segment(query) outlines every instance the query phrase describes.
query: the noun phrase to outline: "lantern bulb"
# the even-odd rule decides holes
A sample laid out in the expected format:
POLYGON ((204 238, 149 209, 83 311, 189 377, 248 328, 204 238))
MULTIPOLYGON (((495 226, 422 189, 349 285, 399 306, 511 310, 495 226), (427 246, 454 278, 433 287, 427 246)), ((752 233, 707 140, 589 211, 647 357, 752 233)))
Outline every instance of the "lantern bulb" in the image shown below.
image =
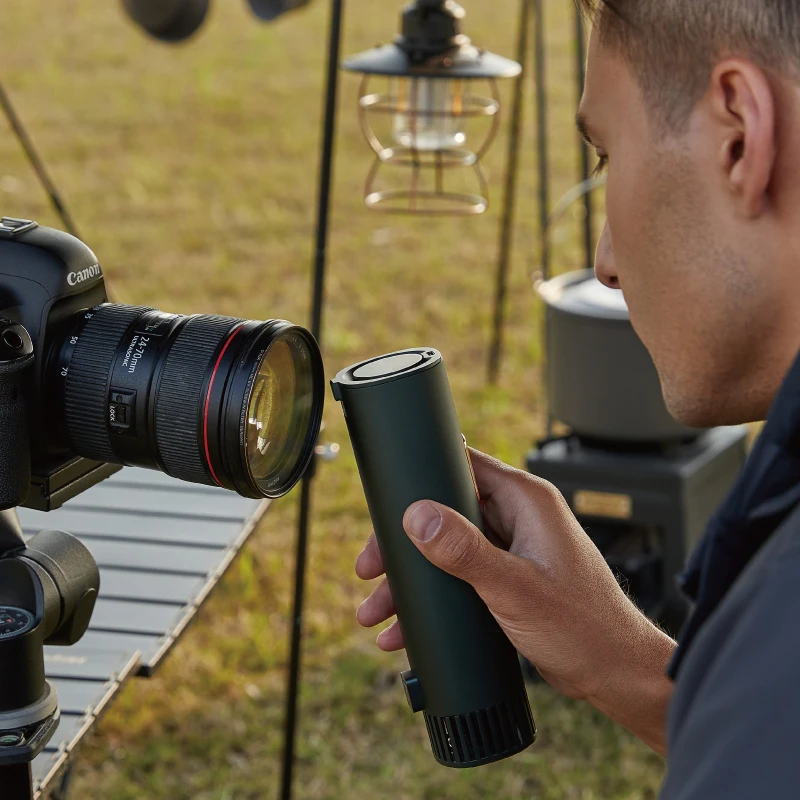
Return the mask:
POLYGON ((434 151, 458 148, 466 143, 462 114, 463 102, 461 81, 443 78, 400 78, 397 82, 397 112, 394 117, 393 138, 398 145, 422 151, 434 151))

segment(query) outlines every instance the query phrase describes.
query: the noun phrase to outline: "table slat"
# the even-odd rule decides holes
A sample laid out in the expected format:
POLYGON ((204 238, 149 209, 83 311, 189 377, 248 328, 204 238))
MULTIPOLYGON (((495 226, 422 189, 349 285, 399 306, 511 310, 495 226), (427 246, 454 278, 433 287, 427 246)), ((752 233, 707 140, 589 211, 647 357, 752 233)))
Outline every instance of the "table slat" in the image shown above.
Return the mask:
POLYGON ((213 572, 223 557, 225 550, 220 548, 202 548, 108 540, 100 539, 85 539, 84 542, 101 568, 105 567, 200 576, 205 576, 213 572))
POLYGON ((98 681, 67 679, 53 679, 52 682, 57 691, 59 704, 62 713, 68 713, 85 714, 91 712, 96 706, 100 705, 113 686, 114 681, 98 681))
POLYGON ((96 604, 90 625, 90 630, 104 630, 114 632, 159 635, 176 627, 185 613, 183 606, 173 604, 143 603, 105 599, 100 598, 96 604))
POLYGON ((71 508, 80 509, 97 508, 110 510, 116 513, 122 511, 150 516, 159 514, 171 517, 199 518, 241 522, 245 509, 252 506, 255 501, 248 501, 233 493, 211 494, 192 492, 172 491, 169 487, 159 488, 132 486, 118 486, 101 483, 70 501, 71 508))
POLYGON ((206 583, 205 578, 172 574, 152 573, 141 571, 129 571, 119 568, 102 568, 100 572, 101 578, 101 596, 106 599, 111 599, 184 604, 194 602, 203 590, 206 583))
POLYGON ((105 682, 116 678, 130 668, 131 653, 137 652, 138 647, 125 651, 87 646, 84 638, 79 643, 71 647, 45 647, 45 666, 48 679, 76 679, 105 682))
POLYGON ((144 516, 135 513, 117 512, 109 513, 108 509, 94 509, 76 510, 66 506, 57 511, 48 513, 20 508, 19 516, 26 533, 33 534, 41 530, 58 528, 83 538, 125 539, 169 544, 226 547, 236 539, 242 528, 242 520, 224 522, 152 515, 144 516))

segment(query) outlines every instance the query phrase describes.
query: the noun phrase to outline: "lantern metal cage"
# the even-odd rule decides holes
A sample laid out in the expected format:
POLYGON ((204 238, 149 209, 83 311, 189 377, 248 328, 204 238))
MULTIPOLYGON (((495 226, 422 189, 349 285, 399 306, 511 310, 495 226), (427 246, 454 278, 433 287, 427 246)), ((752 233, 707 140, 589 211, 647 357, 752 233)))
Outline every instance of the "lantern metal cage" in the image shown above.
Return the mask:
POLYGON ((497 80, 519 76, 523 67, 516 62, 476 47, 460 32, 465 10, 452 0, 417 0, 403 12, 403 31, 392 44, 377 47, 346 60, 342 68, 363 75, 359 101, 359 119, 363 132, 376 156, 366 180, 365 203, 374 210, 390 213, 441 215, 471 215, 483 213, 488 207, 488 183, 481 162, 498 132, 501 105, 497 80), (384 167, 406 170, 408 177, 399 188, 379 189, 378 180, 384 167), (475 191, 461 191, 450 188, 448 178, 454 170, 472 170, 475 191), (469 146, 468 125, 481 121, 489 123, 478 146, 469 146), (378 122, 391 121, 390 144, 377 129, 378 122), (371 91, 375 77, 386 79, 387 86, 381 91, 371 91), (489 84, 488 95, 477 94, 472 88, 481 82, 489 84))

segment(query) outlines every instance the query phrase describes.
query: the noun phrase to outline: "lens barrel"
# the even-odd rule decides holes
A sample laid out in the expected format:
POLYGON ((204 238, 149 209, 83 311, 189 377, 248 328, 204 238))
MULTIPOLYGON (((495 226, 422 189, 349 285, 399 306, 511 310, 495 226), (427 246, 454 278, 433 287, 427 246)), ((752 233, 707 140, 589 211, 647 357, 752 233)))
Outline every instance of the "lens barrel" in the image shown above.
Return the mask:
POLYGON ((259 322, 212 315, 181 316, 147 308, 105 303, 80 315, 66 332, 57 351, 55 403, 63 408, 65 435, 71 447, 80 455, 101 461, 158 469, 177 478, 195 483, 222 486, 249 498, 278 497, 289 491, 301 477, 313 455, 322 418, 324 372, 318 345, 308 331, 283 320, 259 322))

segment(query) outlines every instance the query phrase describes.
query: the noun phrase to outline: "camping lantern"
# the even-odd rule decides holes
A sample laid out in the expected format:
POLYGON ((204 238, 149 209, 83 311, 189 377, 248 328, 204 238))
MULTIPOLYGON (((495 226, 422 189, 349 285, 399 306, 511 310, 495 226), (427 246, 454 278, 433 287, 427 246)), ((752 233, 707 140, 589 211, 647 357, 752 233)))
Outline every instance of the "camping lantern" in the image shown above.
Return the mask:
POLYGON ((395 41, 347 59, 343 68, 363 75, 359 104, 359 121, 376 158, 366 181, 365 202, 369 208, 392 213, 469 215, 483 213, 488 207, 488 184, 480 163, 498 131, 500 104, 497 79, 517 77, 523 68, 516 62, 477 48, 460 32, 465 10, 452 0, 417 0, 402 12, 402 32, 395 41), (474 187, 471 192, 448 186, 453 170, 471 170, 474 187), (379 188, 378 177, 387 171, 390 188, 379 188), (488 95, 475 94, 473 86, 488 83, 488 95), (479 137, 471 125, 482 120, 486 129, 479 137), (381 91, 371 90, 376 76, 385 82, 381 91))

